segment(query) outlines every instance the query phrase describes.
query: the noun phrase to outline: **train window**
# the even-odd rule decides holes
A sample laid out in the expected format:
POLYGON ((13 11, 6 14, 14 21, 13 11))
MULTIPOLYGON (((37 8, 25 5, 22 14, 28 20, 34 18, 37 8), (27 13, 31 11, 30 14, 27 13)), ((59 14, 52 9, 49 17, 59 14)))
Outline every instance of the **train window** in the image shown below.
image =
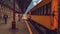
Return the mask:
POLYGON ((60 14, 60 0, 59 1, 59 8, 58 6, 59 10, 58 8, 59 12, 59 16, 60 14))
POLYGON ((51 3, 49 3, 45 5, 36 10, 32 12, 32 15, 36 15, 45 16, 51 16, 51 3))
POLYGON ((32 12, 32 15, 39 15, 39 10, 36 10, 32 12))
POLYGON ((51 14, 51 3, 47 3, 49 4, 46 4, 46 12, 45 13, 47 14, 44 14, 50 16, 51 14))
POLYGON ((38 10, 35 11, 36 15, 40 15, 39 14, 38 10))
POLYGON ((44 7, 44 15, 46 15, 46 4, 44 7))
POLYGON ((59 8, 60 6, 60 0, 59 1, 59 8))
POLYGON ((36 15, 36 12, 34 11, 33 10, 32 15, 36 15))
POLYGON ((44 15, 44 5, 42 8, 42 15, 44 15))
POLYGON ((58 29, 60 29, 60 0, 59 1, 58 13, 59 14, 58 17, 58 29))
POLYGON ((39 16, 39 11, 41 10, 37 9, 38 14, 39 16))
MULTIPOLYGON (((60 0, 59 0, 59 7, 58 8, 59 15, 60 15, 60 0)), ((60 16, 59 17, 60 17, 60 16)))
POLYGON ((41 15, 42 10, 43 9, 39 8, 39 15, 41 15))
POLYGON ((47 3, 46 8, 46 15, 48 15, 49 10, 48 5, 47 3))
POLYGON ((51 3, 49 3, 48 6, 48 15, 51 15, 51 3))
POLYGON ((41 9, 41 15, 43 15, 43 11, 44 11, 42 6, 41 9))

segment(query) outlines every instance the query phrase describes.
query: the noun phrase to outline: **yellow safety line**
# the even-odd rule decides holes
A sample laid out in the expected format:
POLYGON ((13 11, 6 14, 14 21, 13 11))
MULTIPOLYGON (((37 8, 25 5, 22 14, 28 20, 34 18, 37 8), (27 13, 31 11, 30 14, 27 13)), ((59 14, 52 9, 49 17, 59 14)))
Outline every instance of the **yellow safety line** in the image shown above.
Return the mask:
POLYGON ((25 23, 26 21, 26 25, 28 29, 30 34, 32 34, 32 30, 31 30, 30 26, 26 20, 25 23))

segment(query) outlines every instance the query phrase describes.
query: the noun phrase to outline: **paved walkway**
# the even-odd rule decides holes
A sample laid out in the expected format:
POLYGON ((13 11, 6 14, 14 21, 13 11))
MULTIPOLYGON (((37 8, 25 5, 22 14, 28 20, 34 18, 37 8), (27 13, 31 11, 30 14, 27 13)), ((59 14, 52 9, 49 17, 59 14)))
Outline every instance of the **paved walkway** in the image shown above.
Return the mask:
POLYGON ((16 18, 16 24, 17 30, 11 30, 12 18, 10 18, 9 17, 8 22, 7 24, 1 23, 0 26, 0 34, 29 34, 29 33, 26 26, 25 21, 21 19, 21 21, 19 23, 16 18))

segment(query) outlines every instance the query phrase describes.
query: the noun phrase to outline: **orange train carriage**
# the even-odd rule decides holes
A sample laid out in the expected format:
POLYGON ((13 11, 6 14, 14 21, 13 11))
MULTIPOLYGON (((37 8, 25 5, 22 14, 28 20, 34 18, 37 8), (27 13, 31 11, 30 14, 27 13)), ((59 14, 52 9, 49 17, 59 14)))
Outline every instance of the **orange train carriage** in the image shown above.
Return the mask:
POLYGON ((39 24, 40 24, 47 28, 51 30, 54 30, 58 28, 58 0, 48 0, 50 1, 45 0, 43 1, 30 10, 29 14, 30 14, 32 20, 39 24), (47 2, 46 3, 46 1, 47 1, 47 2))

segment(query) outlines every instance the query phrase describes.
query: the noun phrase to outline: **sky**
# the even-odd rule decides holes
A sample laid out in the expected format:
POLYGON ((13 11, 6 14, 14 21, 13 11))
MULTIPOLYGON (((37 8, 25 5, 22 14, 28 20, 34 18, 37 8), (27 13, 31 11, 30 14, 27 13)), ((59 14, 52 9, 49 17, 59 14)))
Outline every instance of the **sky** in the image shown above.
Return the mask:
POLYGON ((43 0, 32 0, 30 4, 26 10, 25 13, 26 14, 34 7, 43 0))

